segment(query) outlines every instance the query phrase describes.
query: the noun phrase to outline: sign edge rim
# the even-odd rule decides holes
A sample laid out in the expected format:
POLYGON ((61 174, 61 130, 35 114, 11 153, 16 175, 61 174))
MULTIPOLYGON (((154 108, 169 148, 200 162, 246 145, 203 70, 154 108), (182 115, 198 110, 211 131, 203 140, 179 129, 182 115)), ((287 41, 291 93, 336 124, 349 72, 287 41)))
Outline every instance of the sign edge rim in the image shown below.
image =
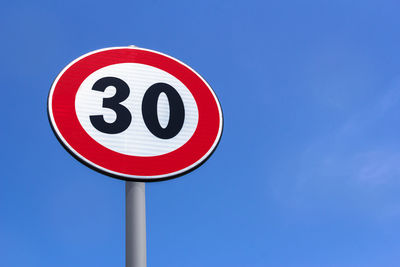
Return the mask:
POLYGON ((52 84, 48 95, 47 106, 48 104, 47 112, 48 118, 53 132, 57 139, 66 150, 76 159, 86 166, 100 173, 118 179, 127 181, 148 182, 162 181, 176 178, 193 171, 205 163, 214 152, 218 146, 222 136, 224 123, 224 117, 220 102, 216 94, 212 88, 203 77, 192 68, 178 59, 158 51, 144 48, 129 46, 118 46, 116 47, 111 47, 94 50, 84 54, 75 59, 65 66, 58 75, 57 75, 52 84), (64 73, 68 69, 79 60, 93 54, 109 50, 114 50, 116 49, 125 49, 142 50, 151 52, 162 55, 176 61, 186 67, 194 73, 205 83, 212 94, 218 107, 220 127, 219 127, 217 136, 209 150, 197 161, 187 167, 175 172, 167 174, 150 176, 146 176, 132 175, 120 173, 109 170, 94 163, 83 157, 83 156, 70 146, 59 131, 54 119, 52 109, 52 96, 57 83, 60 78, 64 73))

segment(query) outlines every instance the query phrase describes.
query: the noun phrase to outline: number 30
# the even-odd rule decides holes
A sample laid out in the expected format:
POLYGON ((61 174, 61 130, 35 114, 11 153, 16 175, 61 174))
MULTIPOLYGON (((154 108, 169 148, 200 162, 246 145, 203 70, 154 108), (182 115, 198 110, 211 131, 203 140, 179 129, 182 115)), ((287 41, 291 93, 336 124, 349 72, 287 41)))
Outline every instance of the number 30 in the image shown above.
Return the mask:
MULTIPOLYGON (((142 115, 146 126, 151 133, 155 136, 162 139, 171 139, 179 133, 183 126, 185 115, 184 105, 182 99, 177 91, 171 85, 164 83, 155 83, 147 89, 142 101, 142 115), (170 112, 170 117, 167 126, 164 128, 160 125, 158 117, 157 108, 158 99, 161 93, 165 93, 168 99, 170 112)), ((116 92, 114 96, 110 98, 104 98, 103 101, 102 107, 112 109, 116 114, 116 120, 111 123, 106 122, 103 115, 91 115, 90 120, 93 126, 98 130, 104 133, 111 134, 117 134, 126 130, 129 126, 132 120, 132 115, 128 109, 120 103, 127 99, 130 93, 130 87, 122 80, 115 77, 105 77, 100 79, 93 85, 92 90, 103 92, 108 86, 112 86, 116 88, 116 92)))

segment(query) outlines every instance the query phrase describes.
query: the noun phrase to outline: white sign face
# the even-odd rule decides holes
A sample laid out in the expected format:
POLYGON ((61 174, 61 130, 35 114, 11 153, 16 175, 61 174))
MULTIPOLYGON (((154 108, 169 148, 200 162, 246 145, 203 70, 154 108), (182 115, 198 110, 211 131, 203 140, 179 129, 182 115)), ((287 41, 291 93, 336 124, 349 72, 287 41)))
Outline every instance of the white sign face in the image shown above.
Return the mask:
MULTIPOLYGON (((172 75, 162 70, 146 65, 134 63, 122 63, 105 67, 96 71, 87 77, 81 85, 77 93, 75 103, 76 112, 80 123, 86 132, 96 141, 107 148, 123 154, 135 156, 155 156, 165 154, 175 150, 187 142, 192 136, 196 129, 198 121, 198 112, 196 103, 192 95, 185 85, 172 75), (166 139, 162 139, 152 134, 146 126, 142 116, 142 102, 147 89, 157 83, 163 83, 171 85, 178 93, 182 100, 184 107, 185 115, 182 127, 173 138, 166 139), (126 100, 119 103, 128 109, 132 116, 131 122, 127 129, 121 132, 111 135, 96 129, 90 119, 92 115, 102 114, 105 122, 112 123, 117 119, 117 113, 112 109, 103 107, 103 99, 107 98, 111 98, 116 95, 116 88, 112 86, 107 87, 104 92, 92 90, 94 84, 99 80, 106 77, 115 77, 124 81, 130 87, 130 93, 126 100)), ((171 115, 168 97, 163 91, 158 97, 157 103, 153 111, 157 116, 160 126, 165 129, 168 125, 171 115)))
POLYGON ((172 178, 194 169, 207 159, 217 146, 222 132, 222 112, 218 101, 213 91, 200 75, 178 60, 157 52, 144 49, 128 47, 120 47, 94 51, 79 58, 67 66, 56 78, 49 95, 49 117, 54 132, 63 145, 76 157, 88 166, 112 176, 127 180, 149 181, 172 178))

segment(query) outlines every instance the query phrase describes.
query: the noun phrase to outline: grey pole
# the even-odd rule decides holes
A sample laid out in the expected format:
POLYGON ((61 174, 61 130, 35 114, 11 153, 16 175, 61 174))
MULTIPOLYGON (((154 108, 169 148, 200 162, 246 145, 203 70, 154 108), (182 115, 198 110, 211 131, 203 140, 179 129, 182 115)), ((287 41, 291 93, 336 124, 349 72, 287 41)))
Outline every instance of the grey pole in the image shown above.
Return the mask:
POLYGON ((146 226, 145 203, 145 183, 141 182, 134 182, 126 181, 125 187, 126 195, 126 267, 146 267, 146 226))

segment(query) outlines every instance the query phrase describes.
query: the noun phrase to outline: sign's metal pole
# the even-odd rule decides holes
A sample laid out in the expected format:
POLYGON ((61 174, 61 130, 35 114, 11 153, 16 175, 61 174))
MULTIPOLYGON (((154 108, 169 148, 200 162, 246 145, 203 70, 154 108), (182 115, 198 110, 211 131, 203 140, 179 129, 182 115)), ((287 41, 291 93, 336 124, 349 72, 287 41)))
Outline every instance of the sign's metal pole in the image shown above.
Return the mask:
POLYGON ((145 203, 145 182, 134 182, 126 181, 125 187, 126 195, 126 267, 146 267, 146 226, 145 203))

